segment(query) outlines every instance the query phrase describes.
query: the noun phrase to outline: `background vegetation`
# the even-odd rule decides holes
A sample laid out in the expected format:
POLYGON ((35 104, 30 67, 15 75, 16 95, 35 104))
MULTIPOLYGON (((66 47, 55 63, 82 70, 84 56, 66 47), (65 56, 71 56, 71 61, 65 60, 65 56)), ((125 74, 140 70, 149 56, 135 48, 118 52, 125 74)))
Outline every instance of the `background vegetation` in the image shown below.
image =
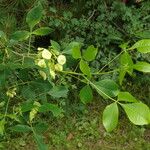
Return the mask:
MULTIPOLYGON (((86 51, 88 46, 93 45, 93 51, 97 52, 92 62, 84 58, 93 72, 101 70, 102 74, 96 75, 92 78, 93 82, 107 79, 111 79, 119 84, 118 76, 119 72, 115 70, 120 67, 120 57, 118 57, 123 50, 131 47, 138 41, 145 39, 150 39, 150 0, 123 2, 118 0, 114 1, 110 0, 60 0, 56 1, 40 0, 1 0, 0 5, 0 92, 0 149, 36 149, 45 150, 48 145, 49 149, 94 149, 127 149, 141 149, 146 150, 150 149, 149 140, 150 135, 149 126, 136 126, 129 123, 125 117, 125 114, 121 109, 120 116, 121 121, 115 130, 111 133, 106 132, 103 126, 101 117, 105 108, 110 102, 105 100, 103 95, 98 95, 95 90, 93 101, 85 99, 88 95, 81 94, 81 90, 83 86, 80 81, 86 83, 85 79, 79 77, 74 74, 68 76, 62 73, 56 73, 55 77, 51 74, 47 74, 47 70, 42 69, 38 64, 39 59, 44 56, 37 49, 40 47, 48 50, 52 50, 57 57, 57 51, 65 55, 67 59, 67 64, 62 64, 64 69, 68 71, 72 70, 83 74, 88 77, 89 74, 78 65, 80 57, 86 57, 75 54, 71 57, 68 50, 73 49, 74 45, 81 50, 82 55, 84 51, 86 51), (36 7, 39 11, 39 21, 35 23, 29 20, 32 15, 30 10, 36 7), (40 73, 39 71, 46 71, 46 76, 40 73), (37 30, 44 27, 44 30, 37 30), (39 110, 40 104, 43 107, 39 110), (58 85, 53 88, 53 84, 58 85), (48 75, 52 76, 49 79, 48 75)), ((149 65, 145 71, 134 70, 132 76, 129 72, 119 86, 121 90, 131 92, 136 98, 149 106, 150 102, 150 75, 146 72, 150 72, 149 65)), ((150 53, 140 53, 134 50, 129 53, 133 63, 142 62, 150 63, 150 53)), ((55 57, 52 61, 56 62, 55 57)), ((45 58, 49 56, 48 52, 45 58)))

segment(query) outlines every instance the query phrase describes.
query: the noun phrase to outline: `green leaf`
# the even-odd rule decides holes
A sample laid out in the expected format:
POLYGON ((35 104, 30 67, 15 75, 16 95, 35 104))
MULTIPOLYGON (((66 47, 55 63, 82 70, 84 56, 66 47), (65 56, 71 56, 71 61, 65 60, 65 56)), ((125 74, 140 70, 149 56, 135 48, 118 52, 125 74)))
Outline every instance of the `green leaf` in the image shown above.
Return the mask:
POLYGON ((42 36, 46 35, 52 32, 54 30, 48 27, 42 27, 40 28, 35 30, 31 33, 37 35, 42 36))
POLYGON ((60 51, 60 49, 61 49, 59 44, 55 41, 51 40, 50 43, 51 41, 51 47, 55 50, 60 51))
POLYGON ((31 9, 28 13, 26 19, 27 24, 29 25, 30 29, 33 29, 35 25, 39 23, 42 17, 43 9, 41 4, 39 2, 39 4, 31 9))
POLYGON ((129 92, 119 92, 118 97, 118 101, 132 102, 138 102, 138 100, 136 100, 136 98, 132 96, 129 92))
POLYGON ((82 58, 81 57, 81 51, 80 50, 81 46, 79 44, 75 46, 72 48, 72 57, 76 59, 82 58))
POLYGON ((21 105, 21 112, 26 112, 32 110, 33 106, 33 102, 31 101, 25 101, 27 102, 23 102, 21 105))
POLYGON ((139 71, 146 72, 146 73, 150 72, 150 64, 146 62, 139 62, 135 64, 134 63, 133 68, 139 71))
POLYGON ((43 136, 35 134, 34 133, 34 137, 38 147, 38 150, 48 150, 48 147, 44 142, 43 136))
POLYGON ((123 104, 120 105, 124 108, 124 109, 130 121, 136 125, 143 125, 150 124, 150 110, 148 106, 140 102, 139 103, 123 104))
POLYGON ((146 53, 150 52, 150 39, 143 39, 145 40, 141 40, 135 43, 130 49, 136 49, 140 52, 142 53, 146 53))
POLYGON ((89 65, 87 64, 88 63, 83 60, 81 60, 79 65, 80 67, 80 69, 83 73, 84 74, 88 76, 89 77, 91 77, 91 71, 89 65))
POLYGON ((11 39, 18 41, 20 41, 27 40, 29 37, 30 36, 30 32, 26 31, 17 31, 11 35, 11 39))
POLYGON ((84 86, 80 91, 80 94, 79 94, 81 101, 85 104, 86 104, 92 101, 93 97, 92 89, 91 88, 89 85, 84 86))
POLYGON ((120 68, 119 81, 120 85, 121 85, 124 78, 127 72, 129 75, 132 75, 133 71, 133 62, 131 56, 126 52, 125 52, 121 55, 120 62, 120 68))
POLYGON ((70 43, 69 43, 65 49, 64 48, 63 53, 67 54, 72 55, 73 48, 76 47, 80 47, 81 49, 81 43, 77 42, 72 42, 70 43))
POLYGON ((47 93, 50 95, 55 98, 59 98, 62 97, 66 98, 68 94, 68 90, 69 91, 67 87, 65 86, 55 86, 47 93))
POLYGON ((103 124, 107 132, 110 132, 115 129, 118 123, 118 119, 119 113, 117 103, 113 103, 109 105, 105 108, 105 109, 103 113, 103 117, 102 121, 103 119, 103 124))
POLYGON ((32 87, 30 86, 32 85, 25 85, 27 86, 23 86, 21 93, 22 93, 23 98, 28 100, 31 99, 29 100, 34 100, 36 97, 36 93, 34 88, 32 87))
POLYGON ((116 97, 117 96, 119 92, 118 86, 113 80, 107 79, 105 79, 94 83, 94 86, 93 86, 101 96, 105 99, 109 98, 108 97, 108 96, 111 97, 116 97))
POLYGON ((34 126, 34 129, 37 134, 38 133, 44 133, 46 130, 47 132, 47 130, 49 126, 49 125, 42 122, 39 123, 34 126))
POLYGON ((150 39, 150 30, 146 30, 146 31, 139 32, 135 34, 137 36, 143 39, 150 39))
POLYGON ((121 86, 124 79, 127 72, 125 69, 121 69, 120 67, 119 74, 119 83, 121 86))
POLYGON ((10 128, 10 130, 17 132, 31 132, 32 131, 31 128, 27 125, 23 125, 20 124, 16 125, 10 128))
POLYGON ((20 121, 16 114, 7 114, 6 116, 11 119, 16 120, 14 121, 20 122, 20 121))
POLYGON ((0 121, 0 135, 3 135, 4 134, 5 124, 5 120, 3 119, 1 120, 0 121))
POLYGON ((55 117, 56 117, 60 116, 63 112, 63 110, 57 106, 58 105, 47 103, 43 103, 45 104, 41 105, 38 111, 41 112, 46 112, 51 111, 55 117))
POLYGON ((0 38, 2 38, 6 36, 4 32, 0 30, 0 38))
POLYGON ((97 55, 98 49, 96 48, 92 45, 90 46, 89 46, 86 50, 85 52, 84 50, 83 57, 86 61, 91 61, 95 59, 96 55, 97 55))

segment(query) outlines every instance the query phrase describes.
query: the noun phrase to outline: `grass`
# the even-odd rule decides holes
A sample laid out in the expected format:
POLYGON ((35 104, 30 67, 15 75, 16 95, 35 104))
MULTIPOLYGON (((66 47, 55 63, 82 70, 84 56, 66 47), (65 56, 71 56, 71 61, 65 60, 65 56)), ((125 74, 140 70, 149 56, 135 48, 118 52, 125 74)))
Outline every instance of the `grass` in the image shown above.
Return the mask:
MULTIPOLYGON (((117 128, 114 132, 110 133, 106 133, 101 120, 100 116, 105 105, 101 102, 97 105, 98 102, 94 102, 96 103, 88 107, 84 114, 77 116, 75 114, 67 118, 64 118, 46 122, 50 125, 49 126, 48 130, 44 133, 45 141, 48 145, 50 150, 150 150, 150 129, 147 127, 142 127, 136 126, 130 123, 124 114, 120 116, 120 120, 119 124, 117 128)), ((32 134, 20 134, 13 136, 13 138, 9 137, 6 142, 1 143, 3 146, 2 150, 37 150, 37 148, 33 138, 32 139, 32 134)))

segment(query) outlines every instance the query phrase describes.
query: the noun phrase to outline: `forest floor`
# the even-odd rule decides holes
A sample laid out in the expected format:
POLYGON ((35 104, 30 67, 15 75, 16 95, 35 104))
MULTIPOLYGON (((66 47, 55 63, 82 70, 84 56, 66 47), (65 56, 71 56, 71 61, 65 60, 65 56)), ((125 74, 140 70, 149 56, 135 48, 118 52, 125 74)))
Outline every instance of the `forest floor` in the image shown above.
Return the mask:
MULTIPOLYGON (((76 116, 72 114, 69 118, 64 118, 47 122, 49 123, 49 129, 44 133, 45 141, 48 145, 50 150, 150 150, 150 130, 149 126, 145 126, 141 127, 131 124, 122 111, 119 119, 119 124, 116 130, 111 133, 107 133, 102 125, 102 121, 100 117, 104 108, 104 104, 102 103, 97 104, 97 102, 88 107, 87 110, 84 114, 76 116)), ((18 137, 12 138, 5 143, 3 143, 4 147, 2 150, 37 150, 37 148, 33 138, 32 139, 32 134, 25 134, 23 136, 18 134, 18 137)))

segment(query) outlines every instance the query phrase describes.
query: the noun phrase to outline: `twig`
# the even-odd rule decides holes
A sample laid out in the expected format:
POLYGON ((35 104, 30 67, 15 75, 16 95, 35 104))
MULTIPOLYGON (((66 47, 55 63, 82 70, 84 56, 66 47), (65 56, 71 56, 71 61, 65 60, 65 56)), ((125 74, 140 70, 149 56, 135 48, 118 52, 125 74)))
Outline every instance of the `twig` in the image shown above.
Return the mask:
POLYGON ((88 21, 93 17, 96 11, 97 10, 93 10, 92 14, 91 15, 87 20, 88 21))

